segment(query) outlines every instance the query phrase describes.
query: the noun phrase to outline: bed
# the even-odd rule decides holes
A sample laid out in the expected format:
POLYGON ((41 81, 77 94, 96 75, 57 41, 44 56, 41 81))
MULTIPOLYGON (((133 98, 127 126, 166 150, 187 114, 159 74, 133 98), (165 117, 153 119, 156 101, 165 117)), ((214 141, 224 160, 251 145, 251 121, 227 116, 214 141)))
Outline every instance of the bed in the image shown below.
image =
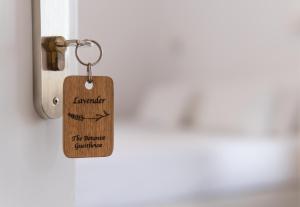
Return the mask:
POLYGON ((225 135, 199 133, 195 131, 183 130, 161 130, 147 127, 134 123, 117 123, 115 134, 115 147, 113 156, 108 158, 94 159, 80 159, 76 161, 76 203, 77 207, 103 207, 136 206, 140 207, 147 203, 161 203, 179 199, 185 199, 189 197, 200 197, 213 196, 266 189, 276 186, 292 183, 297 179, 296 170, 298 140, 294 137, 243 136, 233 135, 229 136, 225 135))

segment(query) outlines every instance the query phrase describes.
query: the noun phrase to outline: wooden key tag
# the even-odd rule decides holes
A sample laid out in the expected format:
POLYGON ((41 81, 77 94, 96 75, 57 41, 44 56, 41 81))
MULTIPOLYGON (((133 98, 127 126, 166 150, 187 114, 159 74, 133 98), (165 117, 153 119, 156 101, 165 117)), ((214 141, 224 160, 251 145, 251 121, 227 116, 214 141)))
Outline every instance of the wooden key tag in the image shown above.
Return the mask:
POLYGON ((113 82, 111 78, 102 76, 93 76, 93 82, 88 84, 86 76, 69 76, 64 80, 63 91, 63 146, 65 155, 70 158, 104 157, 110 156, 113 152, 114 120, 114 101, 113 82))

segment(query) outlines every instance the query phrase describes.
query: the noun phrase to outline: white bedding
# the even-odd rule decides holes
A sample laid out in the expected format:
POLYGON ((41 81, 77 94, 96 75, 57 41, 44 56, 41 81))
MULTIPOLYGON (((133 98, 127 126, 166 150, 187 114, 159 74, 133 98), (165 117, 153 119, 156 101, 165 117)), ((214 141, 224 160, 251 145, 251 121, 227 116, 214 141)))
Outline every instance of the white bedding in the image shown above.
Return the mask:
POLYGON ((253 190, 270 187, 280 184, 293 181, 296 175, 296 161, 297 155, 296 150, 298 141, 294 138, 220 136, 200 134, 195 132, 179 131, 161 131, 139 127, 134 124, 116 126, 115 139, 115 148, 113 157, 97 159, 81 159, 76 162, 77 173, 76 180, 76 199, 77 207, 95 207, 140 206, 144 203, 158 203, 190 196, 202 196, 253 190))

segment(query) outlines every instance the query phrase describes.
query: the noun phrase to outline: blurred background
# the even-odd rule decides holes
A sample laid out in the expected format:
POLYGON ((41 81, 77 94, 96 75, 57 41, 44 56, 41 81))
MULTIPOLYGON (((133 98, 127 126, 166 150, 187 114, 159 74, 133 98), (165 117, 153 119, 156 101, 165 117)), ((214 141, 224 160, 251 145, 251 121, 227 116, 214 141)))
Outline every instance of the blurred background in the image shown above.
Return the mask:
MULTIPOLYGON (((298 186, 300 173, 298 169, 300 118, 299 96, 300 84, 300 4, 298 0, 128 0, 79 0, 79 37, 95 39, 101 43, 104 51, 103 61, 93 69, 94 74, 111 76, 115 83, 116 124, 115 129, 115 150, 112 157, 101 159, 85 159, 76 161, 76 207, 221 207, 293 207, 300 206, 298 198, 299 192, 298 186)), ((85 54, 86 58, 97 55, 93 52, 85 54)))

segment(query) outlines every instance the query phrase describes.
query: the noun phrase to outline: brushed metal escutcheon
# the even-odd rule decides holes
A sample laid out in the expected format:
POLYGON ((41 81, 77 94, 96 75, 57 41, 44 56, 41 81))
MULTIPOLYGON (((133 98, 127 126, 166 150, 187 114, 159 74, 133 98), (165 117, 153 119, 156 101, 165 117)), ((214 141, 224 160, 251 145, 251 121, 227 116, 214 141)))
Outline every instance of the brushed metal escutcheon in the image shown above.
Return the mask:
POLYGON ((74 74, 74 64, 70 55, 70 49, 69 51, 62 47, 57 53, 49 51, 47 51, 43 45, 49 43, 49 37, 70 38, 70 35, 74 36, 76 32, 76 8, 76 0, 32 0, 33 26, 33 52, 34 100, 35 109, 40 116, 45 119, 53 119, 61 117, 62 113, 62 107, 63 93, 63 82, 66 76, 70 74, 74 74))

